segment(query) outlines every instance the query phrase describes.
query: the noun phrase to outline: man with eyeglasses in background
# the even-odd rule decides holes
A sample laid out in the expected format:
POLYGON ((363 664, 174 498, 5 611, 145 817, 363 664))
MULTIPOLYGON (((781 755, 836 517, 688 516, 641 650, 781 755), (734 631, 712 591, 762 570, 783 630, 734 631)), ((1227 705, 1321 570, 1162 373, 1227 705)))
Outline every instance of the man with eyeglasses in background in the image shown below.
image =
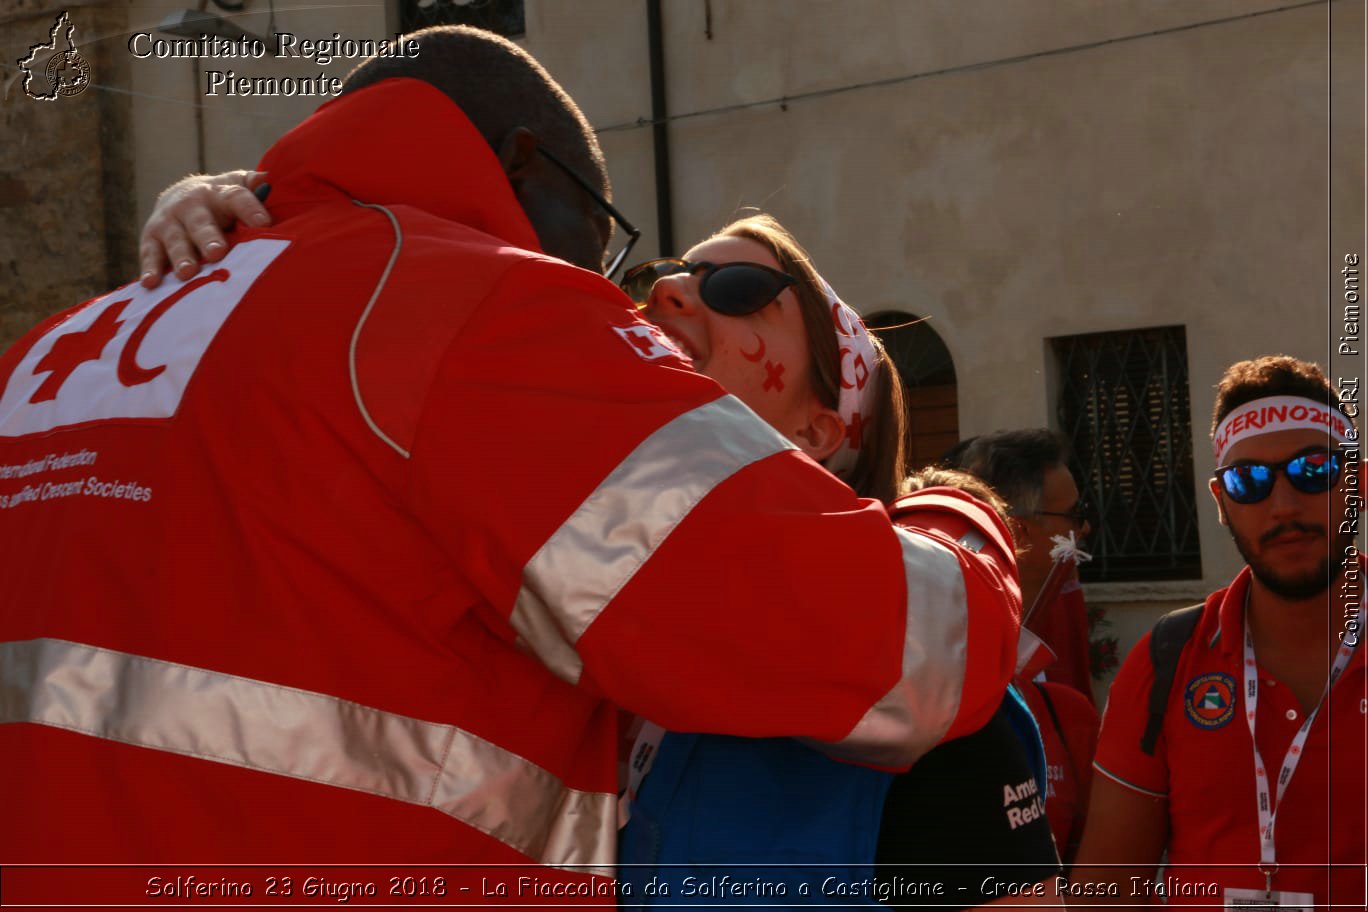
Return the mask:
POLYGON ((945 459, 990 484, 1007 501, 1010 511, 1009 523, 1016 542, 1024 608, 1023 625, 1045 648, 1032 653, 1033 638, 1024 632, 1021 665, 1015 682, 1040 727, 1047 763, 1046 813, 1062 862, 1071 864, 1083 832, 1098 723, 1091 685, 1088 617, 1073 555, 1093 531, 1084 502, 1068 465, 1069 444, 1056 432, 1043 427, 997 431, 961 442, 945 459), (1070 555, 1056 559, 1060 541, 1067 541, 1070 555))
MULTIPOLYGON (((940 740, 980 728, 996 710, 1013 664, 1020 606, 1013 560, 987 507, 895 504, 896 527, 878 501, 864 501, 705 376, 602 275, 611 231, 606 172, 593 130, 570 98, 523 49, 488 32, 443 26, 407 36, 418 56, 370 59, 348 75, 342 92, 265 153, 274 224, 251 217, 233 238, 188 236, 170 255, 179 280, 159 289, 155 254, 142 287, 129 285, 39 325, 0 361, 0 753, 1 857, 8 862, 469 863, 524 903, 613 901, 619 706, 675 730, 814 738, 845 758, 902 769, 940 740), (213 261, 196 275, 195 246, 213 261)), ((423 895, 461 902, 453 871, 401 871, 423 895)), ((189 895, 149 888, 97 900, 189 895)))
POLYGON ((1216 470, 1209 489, 1246 565, 1231 584, 1195 608, 1164 699, 1164 663, 1152 646, 1167 620, 1133 647, 1111 688, 1097 752, 1091 815, 1074 875, 1075 889, 1095 902, 1141 907, 1161 901, 1256 908, 1362 907, 1365 895, 1365 744, 1368 702, 1364 660, 1361 561, 1355 545, 1359 503, 1359 441, 1352 418, 1317 365, 1285 356, 1268 356, 1231 365, 1217 387, 1212 429, 1216 470), (1153 732, 1148 732, 1151 693, 1159 693, 1153 732), (1169 868, 1156 872, 1166 849, 1169 868))
POLYGON ((1042 640, 1054 654, 1054 661, 1045 670, 1045 679, 1075 688, 1092 703, 1087 616, 1075 566, 1064 566, 1062 580, 1057 575, 1047 591, 1046 584, 1055 565, 1056 539, 1062 536, 1081 546, 1093 530, 1088 510, 1068 465, 1069 446, 1058 433, 1045 427, 996 431, 961 442, 949 457, 953 467, 967 471, 987 482, 1008 502, 1017 548, 1024 609, 1023 625, 1042 640))

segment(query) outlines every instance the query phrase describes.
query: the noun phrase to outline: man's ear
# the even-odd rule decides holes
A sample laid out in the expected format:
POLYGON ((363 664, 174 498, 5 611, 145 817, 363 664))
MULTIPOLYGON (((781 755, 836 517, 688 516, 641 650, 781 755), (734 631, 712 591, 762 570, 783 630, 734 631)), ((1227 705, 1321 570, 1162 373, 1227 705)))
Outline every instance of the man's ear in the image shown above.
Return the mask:
POLYGON ((538 167, 539 162, 536 152, 539 141, 535 134, 528 128, 520 126, 512 129, 501 141, 496 153, 505 174, 516 189, 521 180, 538 167))
POLYGON ((846 435, 846 426, 836 411, 821 406, 810 414, 808 423, 803 427, 795 431, 792 438, 802 451, 817 462, 822 462, 839 448, 846 435))
POLYGON ((1209 480, 1209 490, 1217 506, 1219 522, 1223 525, 1228 526, 1229 524, 1223 501, 1220 495, 1219 482, 1214 478, 1209 480))

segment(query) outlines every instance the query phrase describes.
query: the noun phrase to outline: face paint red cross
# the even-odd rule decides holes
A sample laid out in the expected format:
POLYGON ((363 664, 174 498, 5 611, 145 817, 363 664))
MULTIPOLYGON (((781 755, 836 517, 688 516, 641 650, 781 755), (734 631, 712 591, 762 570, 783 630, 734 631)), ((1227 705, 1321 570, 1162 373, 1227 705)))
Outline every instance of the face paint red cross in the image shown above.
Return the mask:
POLYGON ((856 450, 860 449, 862 439, 863 427, 862 417, 859 412, 855 412, 851 421, 848 425, 846 431, 846 437, 849 445, 852 449, 856 450))
POLYGON ((122 324, 118 318, 131 298, 109 304, 91 326, 81 332, 67 334, 60 337, 54 342, 52 347, 34 367, 34 374, 50 371, 49 375, 30 397, 30 403, 54 400, 65 382, 81 364, 100 359, 105 348, 114 337, 122 324))
POLYGON ((784 387, 784 383, 781 378, 785 370, 785 365, 781 363, 777 364, 771 361, 766 361, 764 366, 767 374, 762 389, 767 391, 773 388, 777 391, 783 391, 784 387))

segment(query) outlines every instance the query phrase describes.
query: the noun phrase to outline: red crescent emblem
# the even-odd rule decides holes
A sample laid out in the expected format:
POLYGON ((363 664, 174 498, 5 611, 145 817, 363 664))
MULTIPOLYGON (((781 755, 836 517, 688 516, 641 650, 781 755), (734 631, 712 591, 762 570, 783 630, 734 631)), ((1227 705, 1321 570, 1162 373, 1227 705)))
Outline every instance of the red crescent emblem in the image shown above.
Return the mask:
POLYGON ((230 275, 228 270, 220 268, 206 275, 195 278, 157 304, 143 319, 130 336, 121 354, 118 364, 117 375, 123 386, 130 387, 149 382, 165 370, 165 365, 145 369, 136 361, 139 348, 153 324, 182 299, 207 283, 226 281, 230 275))
POLYGON ((836 331, 842 335, 849 337, 854 335, 853 328, 846 317, 845 309, 840 302, 832 304, 832 318, 835 325, 836 331))
POLYGON ((847 356, 852 354, 852 349, 844 347, 840 348, 840 386, 844 389, 850 389, 855 387, 855 382, 847 382, 847 374, 845 368, 846 366, 847 356))
POLYGON ((766 350, 765 342, 757 333, 753 333, 758 341, 758 348, 756 352, 752 353, 741 351, 739 353, 742 357, 749 361, 757 363, 763 358, 766 350))

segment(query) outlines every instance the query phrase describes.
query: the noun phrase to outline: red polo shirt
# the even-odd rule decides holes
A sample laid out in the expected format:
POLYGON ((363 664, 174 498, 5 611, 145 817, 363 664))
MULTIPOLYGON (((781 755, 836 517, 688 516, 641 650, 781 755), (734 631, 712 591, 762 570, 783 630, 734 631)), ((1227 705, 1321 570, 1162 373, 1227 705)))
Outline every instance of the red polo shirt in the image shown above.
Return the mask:
MULTIPOLYGON (((1245 599, 1251 575, 1247 566, 1227 589, 1209 595, 1197 627, 1179 659, 1162 732, 1152 758, 1139 750, 1153 674, 1147 635, 1130 652, 1111 687, 1094 765, 1098 772, 1141 793, 1168 798, 1170 831, 1168 875, 1187 883, 1217 883, 1224 887, 1263 889, 1253 749, 1241 702, 1245 599)), ((1274 890, 1312 892, 1317 903, 1360 904, 1365 902, 1365 783, 1368 734, 1368 677, 1365 673, 1365 648, 1359 648, 1325 701, 1309 733, 1301 760, 1276 809, 1275 836, 1279 869, 1273 881, 1274 890)), ((1256 727, 1259 751, 1273 781, 1305 716, 1292 691, 1260 667, 1256 727)), ((1324 623, 1318 616, 1307 623, 1324 623)))

